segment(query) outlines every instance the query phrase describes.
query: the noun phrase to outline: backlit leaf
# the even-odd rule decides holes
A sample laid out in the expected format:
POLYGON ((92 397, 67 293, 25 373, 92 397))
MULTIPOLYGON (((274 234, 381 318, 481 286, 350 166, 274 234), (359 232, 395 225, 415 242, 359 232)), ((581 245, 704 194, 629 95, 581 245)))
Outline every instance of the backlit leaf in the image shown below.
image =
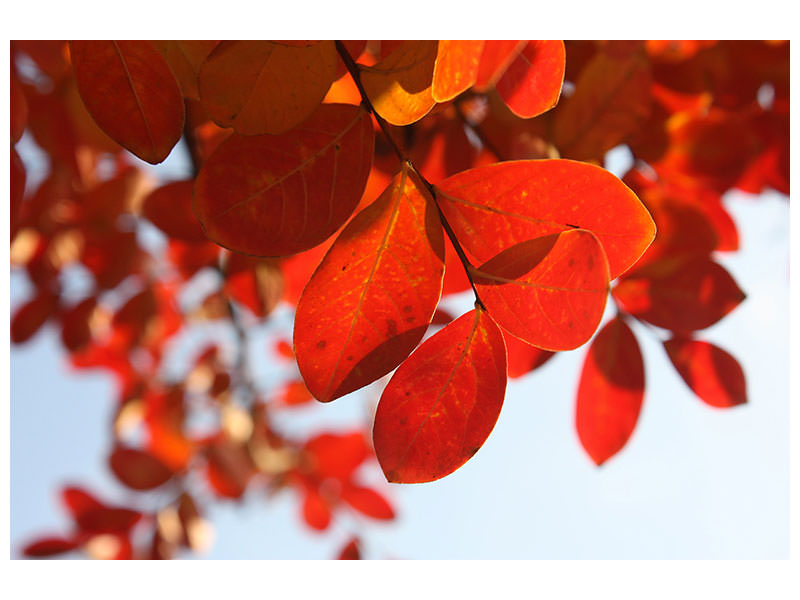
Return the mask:
POLYGON ((369 116, 363 109, 352 105, 324 104, 300 128, 281 136, 246 136, 232 135, 220 145, 204 164, 197 178, 194 193, 194 209, 208 237, 220 245, 240 253, 258 256, 283 256, 309 249, 324 241, 344 223, 358 204, 370 170, 373 151, 374 134, 369 116))
POLYGON ((192 200, 193 180, 186 180, 172 182, 157 188, 145 198, 142 208, 142 215, 167 235, 172 238, 190 242, 205 242, 207 239, 200 224, 192 209, 192 200))
POLYGON ((487 40, 484 45, 479 65, 475 86, 479 91, 484 91, 496 82, 515 58, 521 49, 526 45, 527 41, 511 40, 487 40))
POLYGON ((417 483, 438 479, 458 469, 480 449, 496 423, 502 406, 506 384, 506 353, 502 333, 486 312, 478 308, 455 320, 426 341, 398 368, 383 393, 376 412, 373 436, 375 451, 387 480, 399 483, 417 483))
POLYGON ((386 499, 371 488, 350 484, 343 487, 341 495, 342 499, 364 515, 381 520, 391 520, 395 516, 394 511, 386 499))
POLYGON ((123 484, 132 489, 141 491, 153 489, 162 485, 172 477, 173 473, 166 465, 153 455, 134 448, 120 447, 115 448, 109 459, 111 469, 115 475, 123 484))
POLYGON ((484 44, 483 40, 439 40, 434 68, 432 86, 431 90, 433 99, 437 102, 444 102, 453 98, 473 85, 477 77, 478 67, 484 44))
POLYGON ((473 271, 473 278, 480 296, 493 318, 507 331, 527 342, 543 349, 554 351, 574 349, 589 340, 599 324, 603 314, 608 293, 608 266, 600 243, 591 232, 578 229, 540 237, 510 247, 473 271))
POLYGON ((634 193, 615 176, 602 168, 582 162, 552 159, 511 161, 474 168, 448 178, 438 186, 440 206, 463 246, 479 262, 486 262, 507 248, 534 238, 575 228, 588 229, 598 237, 608 258, 610 278, 615 278, 634 264, 654 238, 655 228, 652 218, 634 193))
POLYGON ((360 66, 362 84, 373 106, 380 116, 393 125, 408 125, 422 118, 432 109, 435 103, 431 90, 438 43, 437 41, 404 41, 384 59, 372 66, 360 66))
POLYGON ((294 344, 299 368, 308 388, 317 399, 327 402, 362 387, 388 373, 407 357, 425 333, 440 296, 444 257, 442 229, 436 209, 419 189, 409 173, 404 168, 379 198, 355 217, 341 233, 308 283, 299 302, 295 319, 294 344))
POLYGON ((623 320, 618 317, 604 325, 590 346, 583 367, 578 388, 576 408, 576 425, 581 444, 596 464, 600 465, 623 448, 635 428, 643 399, 645 382, 643 361, 638 344, 631 330, 623 320))
POLYGON ((121 145, 143 160, 155 164, 163 161, 180 138, 184 123, 184 102, 177 82, 167 63, 150 42, 129 40, 125 41, 74 41, 70 43, 71 58, 79 92, 89 112, 103 131, 121 145))
POLYGON ((656 326, 675 331, 694 331, 711 326, 735 308, 746 297, 724 267, 707 257, 699 256, 681 260, 665 260, 649 266, 648 271, 649 277, 632 276, 624 279, 611 291, 625 311, 656 326), (663 267, 663 273, 655 272, 658 267, 663 267))
POLYGON ((312 42, 296 45, 273 41, 222 41, 210 54, 201 67, 198 86, 201 100, 211 118, 221 127, 233 127, 238 133, 246 135, 280 134, 288 131, 309 117, 321 102, 336 75, 338 56, 333 41, 312 42))
POLYGON ((549 351, 538 348, 527 343, 512 335, 504 335, 507 351, 508 376, 511 378, 518 378, 540 367, 555 355, 554 353, 549 351))
POLYGON ((745 403, 747 399, 745 375, 737 360, 726 351, 708 342, 680 337, 675 337, 664 342, 664 346, 673 365, 687 384, 703 402, 715 407, 726 408, 745 403))
POLYGON ((308 440, 304 448, 311 461, 311 470, 321 478, 334 478, 342 480, 348 480, 355 470, 368 457, 369 449, 363 434, 360 431, 348 434, 321 433, 308 440))
POLYGON ((565 48, 562 40, 532 40, 523 46, 495 85, 497 92, 512 112, 521 118, 531 118, 551 109, 558 102, 564 77, 565 67, 565 48))

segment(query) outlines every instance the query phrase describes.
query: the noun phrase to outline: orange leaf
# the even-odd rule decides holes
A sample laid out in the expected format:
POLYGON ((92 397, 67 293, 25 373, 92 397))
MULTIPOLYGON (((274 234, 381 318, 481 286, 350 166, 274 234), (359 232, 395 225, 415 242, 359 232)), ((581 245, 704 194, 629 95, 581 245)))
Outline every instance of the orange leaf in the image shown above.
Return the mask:
POLYGON ((664 341, 664 346, 672 363, 683 379, 701 400, 713 407, 726 408, 745 403, 747 399, 745 375, 737 360, 726 351, 708 342, 678 337, 664 341))
POLYGON ((342 499, 364 515, 381 520, 389 520, 393 519, 395 515, 391 506, 385 498, 371 488, 359 486, 351 484, 348 484, 343 487, 341 494, 342 499))
POLYGON ((416 122, 428 113, 436 104, 431 91, 438 41, 404 41, 384 59, 372 66, 360 66, 362 84, 373 106, 379 115, 391 124, 401 126, 416 122))
POLYGON ((591 232, 578 229, 540 237, 514 245, 473 271, 473 276, 479 295, 497 323, 510 333, 535 346, 553 351, 574 349, 589 340, 599 324, 603 314, 608 293, 608 266, 600 243, 591 232))
POLYGON ((649 272, 653 273, 659 266, 664 269, 663 273, 646 277, 631 276, 622 280, 611 292, 625 311, 656 326, 675 331, 693 331, 711 326, 735 308, 746 297, 726 269, 706 256, 698 256, 680 260, 665 260, 649 265, 649 272))
POLYGON ((196 180, 194 195, 194 209, 208 237, 220 245, 240 253, 258 256, 283 256, 309 249, 324 241, 344 223, 358 204, 370 170, 373 152, 374 134, 369 115, 359 107, 341 104, 324 104, 300 128, 281 136, 248 136, 232 135, 224 140, 204 164, 196 180))
POLYGON ((495 85, 497 92, 512 112, 521 118, 530 118, 545 112, 555 106, 559 99, 565 71, 565 48, 562 40, 534 40, 527 43, 516 56, 495 85))
POLYGON ((442 229, 436 209, 404 168, 379 198, 355 217, 341 233, 306 286, 295 316, 294 343, 299 369, 309 389, 318 400, 327 402, 360 388, 388 373, 407 357, 425 333, 440 296, 444 256, 442 229))
POLYGON ((312 528, 318 531, 323 531, 329 526, 331 519, 331 511, 329 506, 316 487, 311 486, 307 486, 303 500, 302 507, 302 515, 305 522, 312 528))
POLYGON ((486 262, 507 248, 534 238, 575 228, 588 229, 598 237, 608 258, 610 278, 615 278, 634 264, 654 238, 655 226, 648 212, 633 192, 611 173, 597 166, 569 160, 521 160, 504 162, 475 168, 450 177, 440 184, 438 198, 441 207, 462 245, 480 262, 486 262))
POLYGON ((527 343, 512 335, 504 335, 507 350, 508 376, 512 378, 520 377, 538 368, 554 356, 553 352, 540 349, 527 343))
POLYGON ((434 68, 431 92, 433 99, 437 102, 444 102, 450 100, 473 85, 477 79, 479 61, 483 50, 484 40, 439 40, 434 68))
POLYGON ((475 86, 478 91, 484 91, 496 82, 505 71, 520 51, 526 45, 526 41, 510 40, 487 40, 484 45, 483 51, 480 60, 475 86))
POLYGON ((142 208, 142 215, 167 235, 172 238, 190 242, 205 242, 207 239, 197 218, 194 214, 192 208, 192 200, 193 180, 175 181, 158 188, 145 198, 142 208))
POLYGON ((219 42, 208 40, 191 40, 185 41, 159 40, 153 42, 154 46, 162 55, 172 70, 179 84, 184 97, 199 101, 199 93, 197 85, 197 79, 200 66, 219 42))
POLYGON ((155 164, 162 162, 182 135, 185 113, 183 100, 179 86, 167 63, 149 41, 74 41, 70 43, 71 58, 79 92, 89 112, 103 131, 121 145, 143 160, 155 164))
POLYGON ((576 427, 581 443, 596 464, 600 465, 623 448, 635 428, 644 395, 644 366, 639 346, 631 330, 623 320, 617 317, 604 326, 593 341, 586 356, 579 383, 576 408, 576 427))
POLYGON ((198 84, 201 100, 211 118, 221 127, 233 127, 238 133, 246 135, 279 134, 286 132, 307 119, 321 102, 336 75, 338 55, 333 41, 312 42, 297 45, 271 41, 222 41, 210 54, 201 67, 198 84))
POLYGON ((375 451, 384 473, 389 481, 400 483, 418 483, 438 479, 458 469, 479 450, 495 425, 502 406, 506 384, 506 351, 501 331, 485 311, 479 308, 462 316, 428 339, 398 368, 383 393, 376 412, 373 436, 375 451))
POLYGON ((132 489, 142 491, 156 488, 164 484, 172 477, 173 473, 166 465, 153 455, 134 448, 128 448, 119 446, 112 453, 109 460, 110 467, 114 474, 123 484, 132 489))
MULTIPOLYGON (((295 406, 305 404, 313 400, 313 397, 302 380, 288 382, 281 390, 279 398, 282 405, 287 406, 295 406)), ((292 354, 290 358, 294 358, 292 354)))
POLYGON ((562 156, 577 159, 601 159, 606 151, 623 142, 630 134, 634 133, 647 118, 650 111, 650 84, 651 78, 648 64, 641 52, 622 57, 613 57, 600 51, 586 66, 577 81, 574 95, 562 102, 555 116, 553 127, 554 141, 562 156))
POLYGON ((304 448, 311 459, 311 469, 322 478, 334 478, 342 480, 348 480, 357 467, 367 458, 369 451, 364 435, 360 432, 356 432, 349 434, 339 434, 325 433, 319 434, 308 441, 304 448))

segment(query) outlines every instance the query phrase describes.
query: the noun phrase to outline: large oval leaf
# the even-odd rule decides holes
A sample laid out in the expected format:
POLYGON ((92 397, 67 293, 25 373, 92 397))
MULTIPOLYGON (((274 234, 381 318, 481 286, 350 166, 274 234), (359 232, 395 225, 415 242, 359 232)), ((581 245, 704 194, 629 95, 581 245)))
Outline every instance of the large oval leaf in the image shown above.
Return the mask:
POLYGON ((509 161, 475 168, 449 177, 438 186, 440 206, 463 246, 479 262, 486 262, 507 248, 534 238, 575 228, 589 229, 599 239, 607 256, 611 279, 615 278, 634 264, 654 238, 655 228, 652 218, 634 193, 615 176, 602 168, 582 162, 555 159, 509 161))
POLYGON ((368 113, 355 105, 327 104, 321 106, 301 127, 281 136, 248 136, 232 135, 221 144, 204 164, 197 178, 194 191, 194 209, 209 239, 236 252, 259 256, 283 256, 303 251, 320 243, 331 235, 349 218, 359 201, 369 173, 373 154, 374 133, 368 113))
POLYGON ((473 85, 478 75, 478 67, 484 44, 483 40, 439 40, 434 68, 432 86, 432 97, 437 102, 444 102, 450 100, 473 85))
POLYGON ((290 130, 310 116, 321 102, 336 75, 338 55, 333 41, 311 42, 299 45, 272 41, 223 41, 213 50, 201 67, 198 82, 200 98, 210 117, 221 127, 232 127, 243 135, 280 134, 290 130))
POLYGON ((576 408, 576 425, 579 438, 584 448, 596 464, 600 465, 622 449, 631 435, 637 422, 644 394, 644 368, 641 352, 635 337, 625 322, 618 317, 604 325, 590 346, 583 367, 578 388, 576 408))
POLYGON ((502 407, 506 384, 506 352, 502 333, 486 312, 479 308, 457 319, 423 343, 397 370, 382 394, 375 417, 373 440, 376 454, 385 475, 390 482, 413 483, 432 481, 455 471, 477 452, 493 429, 502 407))
POLYGON ((600 323, 608 294, 608 268, 606 259, 600 244, 591 232, 584 230, 569 230, 520 243, 507 249, 472 272, 480 297, 492 316, 504 329, 525 341, 542 349, 556 351, 573 349, 588 341, 600 323))
POLYGON ((401 126, 411 124, 425 116, 433 107, 435 102, 431 91, 434 67, 437 54, 437 41, 404 41, 383 60, 372 66, 360 66, 362 84, 374 108, 381 117, 391 124, 401 126))
POLYGON ((442 229, 436 209, 420 191, 405 167, 376 201, 358 214, 341 233, 309 281, 298 304, 295 320, 294 341, 299 369, 309 389, 318 400, 327 402, 364 386, 388 373, 407 357, 423 336, 434 312, 440 295, 444 268, 444 250, 442 229))
POLYGON ((511 111, 519 117, 530 118, 540 114, 554 107, 559 99, 565 71, 565 48, 562 40, 531 40, 519 52, 495 85, 497 92, 511 111))
POLYGON ((112 139, 143 160, 155 164, 163 161, 182 135, 185 115, 183 96, 175 77, 164 59, 149 41, 71 41, 70 46, 71 59, 79 92, 87 109, 97 123, 112 139))

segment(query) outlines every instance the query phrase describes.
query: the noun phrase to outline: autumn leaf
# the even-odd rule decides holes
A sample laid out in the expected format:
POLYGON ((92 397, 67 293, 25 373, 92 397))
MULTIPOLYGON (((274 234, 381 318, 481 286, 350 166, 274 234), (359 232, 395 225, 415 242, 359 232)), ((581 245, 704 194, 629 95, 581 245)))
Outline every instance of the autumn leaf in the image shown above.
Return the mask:
POLYGON ((118 446, 112 453, 109 459, 109 464, 112 471, 119 480, 129 488, 140 491, 154 489, 166 483, 174 473, 156 457, 146 452, 133 448, 118 446))
POLYGON ((483 40, 439 40, 434 67, 431 92, 433 99, 437 102, 444 102, 450 100, 470 87, 475 83, 478 73, 478 67, 484 44, 483 40))
POLYGON ((142 208, 142 215, 168 236, 172 238, 194 243, 208 241, 199 222, 192 209, 192 193, 194 184, 194 180, 185 180, 172 182, 162 186, 153 191, 145 198, 142 208))
POLYGON ((201 67, 198 83, 200 98, 210 117, 221 127, 232 127, 242 135, 280 134, 285 133, 307 119, 322 101, 336 74, 338 56, 333 41, 310 42, 298 45, 274 41, 222 41, 209 55, 201 67))
POLYGON ((498 93, 510 110, 516 115, 523 118, 530 118, 545 112, 555 106, 559 99, 565 71, 565 49, 563 41, 557 40, 530 40, 522 47, 497 81, 495 87, 498 93))
POLYGON ((634 193, 616 177, 602 168, 580 162, 554 159, 510 161, 474 168, 450 177, 438 186, 437 198, 444 213, 465 249, 480 262, 487 261, 506 249, 535 238, 576 228, 588 229, 597 236, 607 256, 611 280, 625 271, 638 259, 654 238, 655 228, 652 218, 634 193))
POLYGON ((513 378, 518 378, 538 368, 555 356, 555 353, 535 347, 527 343, 512 335, 504 335, 507 351, 508 377, 513 378))
POLYGON ((404 168, 379 198, 355 217, 341 233, 308 283, 299 302, 295 318, 294 343, 299 368, 308 388, 317 399, 327 402, 362 387, 388 373, 407 357, 425 333, 440 296, 444 257, 443 234, 437 210, 404 168))
POLYGON ((484 45, 479 64, 475 85, 476 90, 481 92, 485 91, 499 79, 527 42, 518 40, 486 40, 484 45))
POLYGON ((374 135, 368 114, 359 107, 341 104, 324 104, 300 128, 282 136, 229 136, 215 151, 204 164, 196 180, 194 192, 194 210, 208 237, 220 245, 236 252, 257 256, 284 256, 306 250, 324 241, 344 223, 358 204, 371 166, 374 135))
POLYGON ((576 427, 581 443, 596 465, 602 464, 624 447, 635 428, 643 399, 645 382, 643 361, 637 341, 627 324, 621 318, 617 317, 604 326, 590 345, 581 373, 577 395, 576 412, 576 427))
POLYGON ((459 468, 480 449, 493 428, 502 407, 506 384, 506 351, 501 331, 484 310, 477 308, 454 321, 423 343, 397 370, 382 394, 375 417, 373 440, 376 454, 387 480, 397 483, 415 483, 431 481, 445 476, 459 468))
POLYGON ((70 54, 79 92, 89 112, 103 131, 122 146, 143 160, 155 164, 162 162, 182 135, 185 113, 182 95, 175 77, 164 59, 150 42, 129 40, 125 41, 71 41, 70 54))
POLYGON ((743 404, 747 401, 746 385, 744 373, 737 360, 726 351, 708 342, 682 337, 673 337, 663 343, 671 362, 686 383, 702 401, 711 406, 725 408, 743 404))

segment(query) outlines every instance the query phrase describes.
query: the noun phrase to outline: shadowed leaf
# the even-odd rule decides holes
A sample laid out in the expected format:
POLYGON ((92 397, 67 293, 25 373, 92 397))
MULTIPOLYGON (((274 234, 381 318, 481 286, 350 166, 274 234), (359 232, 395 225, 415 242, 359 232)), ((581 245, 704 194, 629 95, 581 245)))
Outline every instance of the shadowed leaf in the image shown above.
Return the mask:
POLYGON ((725 350, 705 341, 677 337, 664 342, 664 346, 673 365, 684 380, 700 399, 711 406, 722 408, 726 408, 745 403, 747 399, 745 375, 737 360, 725 350))

